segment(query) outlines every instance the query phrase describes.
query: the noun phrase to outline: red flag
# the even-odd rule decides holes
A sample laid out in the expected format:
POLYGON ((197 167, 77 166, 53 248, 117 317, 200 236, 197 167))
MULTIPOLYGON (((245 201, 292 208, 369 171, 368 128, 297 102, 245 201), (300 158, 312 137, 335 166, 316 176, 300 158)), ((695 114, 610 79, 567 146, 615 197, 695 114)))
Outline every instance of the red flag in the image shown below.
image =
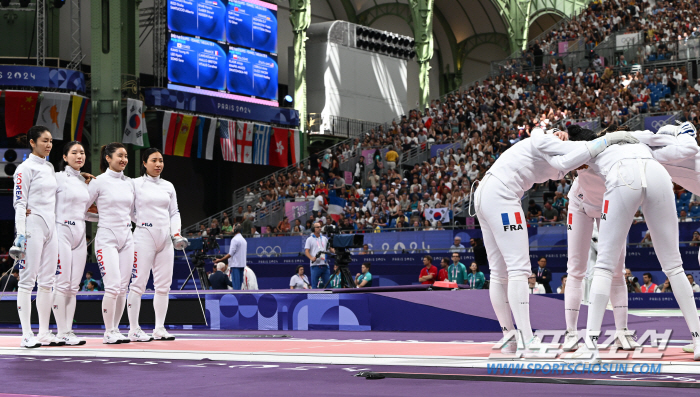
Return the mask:
POLYGON ((164 116, 163 125, 163 136, 164 154, 173 155, 174 146, 177 135, 180 129, 182 120, 182 115, 177 113, 169 112, 165 112, 164 116))
POLYGON ((39 93, 34 91, 8 91, 5 91, 5 118, 7 137, 13 137, 21 134, 25 134, 32 127, 34 118, 35 110, 39 93))
POLYGON ((273 133, 271 141, 270 139, 269 161, 269 165, 281 167, 288 167, 288 129, 278 128, 273 128, 273 133))

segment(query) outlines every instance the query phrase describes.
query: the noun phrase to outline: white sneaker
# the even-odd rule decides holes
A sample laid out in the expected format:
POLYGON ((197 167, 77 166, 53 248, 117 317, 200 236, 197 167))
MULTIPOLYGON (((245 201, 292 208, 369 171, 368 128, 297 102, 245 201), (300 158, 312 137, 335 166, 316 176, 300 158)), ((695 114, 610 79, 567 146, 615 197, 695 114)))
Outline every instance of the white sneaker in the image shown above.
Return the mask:
POLYGON ((682 351, 688 353, 694 353, 694 344, 693 343, 683 346, 682 351))
POLYGON ((112 331, 112 332, 115 336, 117 338, 120 340, 120 343, 128 343, 132 340, 131 339, 121 333, 120 332, 118 328, 114 328, 112 331))
POLYGON ((36 339, 33 333, 22 334, 22 338, 20 346, 22 347, 29 348, 33 348, 40 347, 41 343, 36 339))
POLYGON ((636 342, 636 333, 633 331, 629 331, 626 327, 624 329, 616 331, 615 340, 613 346, 619 349, 629 351, 634 350, 642 345, 636 342))
POLYGON ((158 340, 169 341, 175 340, 175 336, 174 336, 167 331, 164 327, 155 328, 152 335, 154 340, 158 340))
POLYGON ((116 334, 111 330, 104 332, 103 340, 103 344, 120 344, 121 342, 117 334, 116 334))
POLYGON ((517 351, 517 342, 513 340, 507 342, 502 346, 501 350, 501 354, 508 355, 512 355, 516 353, 517 351))
POLYGON ((580 360, 586 362, 590 364, 598 364, 602 363, 600 358, 598 349, 589 349, 584 342, 571 356, 572 359, 580 360))
POLYGON ((73 332, 74 331, 70 331, 70 332, 59 335, 57 335, 57 338, 65 342, 66 345, 73 346, 82 345, 86 344, 86 340, 77 337, 73 332))
POLYGON ((66 344, 65 341, 58 338, 50 331, 37 335, 37 341, 43 346, 62 346, 66 344))
POLYGON ((571 331, 567 330, 565 335, 565 339, 562 347, 562 351, 567 352, 572 352, 578 350, 578 345, 579 337, 577 331, 571 331))
POLYGON ((700 361, 700 339, 695 339, 693 344, 694 352, 694 361, 700 361))
POLYGON ((143 332, 141 328, 140 327, 133 330, 135 331, 130 331, 128 335, 130 341, 135 342, 149 342, 153 340, 153 338, 144 332, 143 332))

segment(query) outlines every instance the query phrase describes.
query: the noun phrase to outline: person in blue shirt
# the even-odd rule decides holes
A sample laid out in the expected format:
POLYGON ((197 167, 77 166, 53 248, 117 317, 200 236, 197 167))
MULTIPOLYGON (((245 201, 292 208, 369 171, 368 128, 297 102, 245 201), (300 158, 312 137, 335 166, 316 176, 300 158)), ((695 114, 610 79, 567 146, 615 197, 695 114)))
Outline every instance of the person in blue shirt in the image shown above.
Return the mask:
POLYGON ((372 287, 372 275, 370 272, 371 264, 370 262, 366 262, 362 264, 361 269, 362 273, 357 273, 355 281, 358 288, 367 287, 372 287))
POLYGON ((484 274, 478 270, 478 265, 474 262, 472 262, 469 269, 469 272, 467 273, 466 282, 470 287, 472 289, 483 289, 484 284, 485 280, 484 274))

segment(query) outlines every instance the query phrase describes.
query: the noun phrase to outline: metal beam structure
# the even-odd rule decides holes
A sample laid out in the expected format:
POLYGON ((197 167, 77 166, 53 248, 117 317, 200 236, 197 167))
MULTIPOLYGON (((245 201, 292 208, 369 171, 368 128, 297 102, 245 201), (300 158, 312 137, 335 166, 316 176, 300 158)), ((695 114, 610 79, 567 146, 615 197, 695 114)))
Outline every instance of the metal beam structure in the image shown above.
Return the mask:
POLYGON ((302 132, 306 132, 307 105, 306 76, 306 43, 307 37, 306 33, 311 21, 311 0, 289 0, 290 8, 290 19, 294 35, 293 43, 294 57, 294 108, 298 110, 300 123, 299 127, 302 132))
POLYGON ((37 66, 45 66, 46 48, 46 0, 36 0, 36 36, 37 44, 36 49, 37 53, 36 54, 37 66))
POLYGON ((80 0, 71 0, 70 5, 70 16, 71 38, 71 60, 68 66, 68 69, 79 70, 84 56, 82 52, 81 37, 81 27, 80 0))

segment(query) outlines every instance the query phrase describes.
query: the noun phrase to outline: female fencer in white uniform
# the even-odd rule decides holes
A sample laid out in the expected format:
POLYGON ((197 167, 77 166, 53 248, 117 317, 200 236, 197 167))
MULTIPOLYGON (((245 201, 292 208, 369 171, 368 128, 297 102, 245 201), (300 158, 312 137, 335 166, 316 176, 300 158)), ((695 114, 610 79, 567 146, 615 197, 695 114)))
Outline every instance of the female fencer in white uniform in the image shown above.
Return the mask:
POLYGON ((179 251, 187 247, 189 241, 180 235, 181 222, 174 185, 160 177, 164 167, 163 156, 158 149, 151 148, 144 151, 142 156, 141 177, 134 179, 135 197, 135 211, 133 219, 136 225, 134 233, 134 260, 128 299, 128 313, 130 325, 129 339, 135 342, 147 342, 153 340, 175 340, 173 336, 163 327, 168 306, 168 296, 173 277, 174 249, 179 251), (143 332, 139 325, 139 316, 142 296, 152 270, 155 293, 153 300, 155 315, 155 328, 151 337, 143 332))
POLYGON ((89 195, 88 186, 80 171, 85 162, 85 152, 81 142, 73 141, 65 145, 63 151, 63 160, 65 164, 65 170, 56 174, 57 185, 55 213, 57 217, 56 222, 56 231, 58 242, 58 262, 56 270, 56 277, 53 294, 53 311, 57 326, 57 337, 62 340, 68 345, 81 345, 86 343, 85 339, 78 338, 72 331, 72 327, 76 304, 76 296, 86 263, 87 253, 85 225, 85 220, 96 221, 98 216, 84 210, 88 205, 89 195))
MULTIPOLYGON (((491 269, 490 298, 500 325, 505 335, 514 329, 511 312, 518 327, 518 334, 526 350, 522 352, 525 356, 530 355, 540 342, 532 334, 529 316, 529 299, 527 280, 531 272, 528 234, 520 199, 526 191, 535 183, 541 183, 551 179, 560 179, 564 172, 575 169, 600 153, 611 144, 623 141, 636 141, 626 133, 613 133, 594 142, 582 143, 560 141, 552 135, 546 135, 539 127, 532 130, 532 137, 517 143, 503 153, 489 170, 479 186, 475 197, 476 208, 491 269), (546 146, 547 142, 566 146, 569 154, 553 157, 535 148, 533 141, 537 135, 542 142, 541 146, 546 146)), ((501 350, 505 353, 515 352, 515 344, 509 343, 501 350)))
MULTIPOLYGON (((671 178, 666 170, 655 158, 680 158, 678 148, 671 146, 652 151, 646 144, 614 146, 588 163, 591 168, 605 177, 606 189, 603 202, 598 243, 598 256, 590 292, 591 301, 587 322, 586 344, 582 351, 592 350, 591 362, 599 362, 597 343, 606 306, 610 296, 613 277, 619 266, 620 247, 624 245, 636 210, 641 206, 650 232, 654 237, 654 248, 663 270, 672 285, 674 295, 691 333, 695 348, 694 360, 700 360, 700 325, 692 289, 685 275, 679 249, 678 225, 671 178)), ((596 135, 587 129, 582 133, 570 134, 570 140, 590 140, 596 135)), ((679 127, 679 134, 696 135, 695 128, 688 122, 679 127)), ((692 146, 697 154, 697 143, 692 146)))
POLYGON ((55 346, 66 344, 49 331, 49 323, 52 303, 51 290, 54 284, 58 251, 56 232, 55 207, 57 183, 53 165, 46 160, 52 148, 52 134, 43 126, 32 126, 27 133, 26 137, 32 152, 26 160, 18 166, 13 176, 13 205, 15 212, 15 222, 16 236, 9 253, 19 266, 19 277, 17 299, 17 307, 22 329, 21 347, 55 346), (38 287, 36 302, 39 323, 39 333, 35 338, 31 326, 31 293, 36 283, 38 287))
MULTIPOLYGON (((594 223, 600 224, 601 211, 603 207, 603 198, 605 191, 605 178, 586 166, 581 166, 570 190, 567 225, 568 255, 567 272, 568 277, 565 295, 565 317, 567 328, 563 351, 573 351, 577 349, 579 339, 577 329, 578 315, 585 287, 583 282, 588 270, 588 260, 594 223)), ((627 287, 624 277, 624 263, 626 250, 623 244, 613 279, 610 297, 617 333, 615 340, 615 347, 625 350, 633 350, 639 346, 632 333, 627 330, 628 306, 627 287)), ((650 131, 633 131, 631 135, 648 146, 659 148, 673 146, 662 151, 674 158, 692 156, 697 150, 694 138, 687 134, 678 136, 655 134, 650 131)), ((572 134, 580 134, 581 127, 576 125, 568 127, 572 134)))
POLYGON ((128 163, 127 151, 123 145, 115 142, 102 147, 100 155, 100 169, 103 173, 90 183, 88 205, 96 203, 99 214, 98 228, 95 239, 95 254, 102 277, 105 292, 102 303, 102 312, 105 328, 103 344, 129 343, 130 339, 119 332, 118 327, 125 307, 127 290, 134 260, 134 248, 131 221, 134 205, 134 190, 133 181, 124 175, 123 171, 128 163))

